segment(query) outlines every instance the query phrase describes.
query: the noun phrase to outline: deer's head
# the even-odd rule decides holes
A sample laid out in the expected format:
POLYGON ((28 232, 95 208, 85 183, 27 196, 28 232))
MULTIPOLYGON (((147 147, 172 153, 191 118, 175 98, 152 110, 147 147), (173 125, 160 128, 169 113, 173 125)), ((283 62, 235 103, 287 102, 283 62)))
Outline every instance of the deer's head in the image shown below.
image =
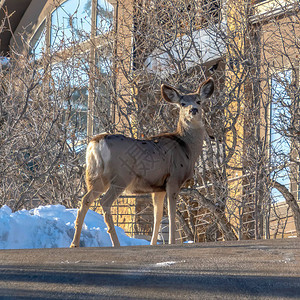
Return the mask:
POLYGON ((175 104, 179 106, 180 110, 180 121, 191 127, 196 127, 203 126, 202 117, 205 106, 207 106, 208 98, 213 94, 214 88, 214 82, 212 78, 210 78, 205 81, 201 83, 197 91, 193 93, 185 94, 180 93, 179 91, 172 87, 164 84, 161 87, 161 92, 162 96, 167 102, 175 104))

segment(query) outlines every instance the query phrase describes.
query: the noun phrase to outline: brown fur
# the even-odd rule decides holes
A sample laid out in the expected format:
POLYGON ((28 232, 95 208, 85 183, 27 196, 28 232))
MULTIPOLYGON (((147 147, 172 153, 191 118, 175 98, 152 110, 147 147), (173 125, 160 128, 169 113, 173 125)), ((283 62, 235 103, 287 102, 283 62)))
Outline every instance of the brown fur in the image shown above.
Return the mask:
POLYGON ((104 214, 104 218, 114 247, 120 245, 114 226, 110 210, 113 203, 125 190, 134 193, 152 193, 154 209, 154 227, 151 244, 156 244, 160 222, 162 217, 164 199, 167 194, 169 217, 169 243, 175 243, 175 220, 177 196, 183 183, 193 176, 194 166, 202 150, 205 131, 203 123, 203 107, 208 97, 213 93, 214 82, 210 79, 202 83, 196 93, 182 95, 172 87, 162 85, 162 96, 168 102, 180 106, 180 115, 176 132, 162 134, 143 140, 139 140, 119 135, 100 134, 91 139, 87 149, 87 162, 86 181, 89 192, 82 198, 82 203, 77 215, 74 238, 71 247, 79 247, 81 229, 86 213, 93 202, 100 194, 105 193, 101 199, 101 204, 104 214))
POLYGON ((101 133, 103 134, 99 134, 93 137, 90 142, 97 142, 97 143, 101 140, 105 138, 108 134, 106 133, 101 133))
POLYGON ((181 139, 179 134, 176 132, 172 133, 164 133, 154 136, 150 138, 149 139, 149 140, 153 140, 155 143, 155 140, 160 140, 158 139, 165 138, 170 139, 176 141, 184 151, 185 152, 187 157, 189 157, 190 153, 190 149, 187 143, 181 139))

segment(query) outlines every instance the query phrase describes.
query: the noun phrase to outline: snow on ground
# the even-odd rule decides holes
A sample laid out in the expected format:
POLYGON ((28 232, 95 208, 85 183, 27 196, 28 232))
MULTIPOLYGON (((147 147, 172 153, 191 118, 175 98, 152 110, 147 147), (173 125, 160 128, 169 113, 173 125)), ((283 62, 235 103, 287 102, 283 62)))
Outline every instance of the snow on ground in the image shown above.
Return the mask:
MULTIPOLYGON (((29 210, 23 210, 12 213, 12 209, 5 205, 0 210, 0 249, 12 249, 43 248, 69 247, 73 238, 74 230, 74 224, 77 214, 77 209, 67 209, 61 205, 55 205, 41 206, 37 208, 29 210)), ((88 247, 100 247, 111 246, 111 242, 103 216, 93 211, 89 210, 85 218, 81 235, 81 246, 88 247)), ((144 245, 148 245, 149 241, 131 238, 125 234, 124 230, 116 226, 116 231, 120 241, 121 246, 144 245)))
POLYGON ((6 67, 8 67, 9 63, 9 59, 6 57, 0 56, 0 65, 5 68, 6 67))

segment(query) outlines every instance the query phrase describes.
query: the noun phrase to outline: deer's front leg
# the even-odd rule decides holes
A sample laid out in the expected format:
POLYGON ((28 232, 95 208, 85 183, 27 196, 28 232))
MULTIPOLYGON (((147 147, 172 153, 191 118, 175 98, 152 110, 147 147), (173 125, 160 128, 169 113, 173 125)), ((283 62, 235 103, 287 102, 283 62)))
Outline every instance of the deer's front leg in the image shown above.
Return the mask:
POLYGON ((157 243, 158 233, 159 229, 163 214, 163 207, 165 195, 167 193, 163 192, 160 192, 162 193, 156 193, 152 194, 154 211, 154 221, 153 232, 151 241, 151 245, 156 245, 157 243))
POLYGON ((180 189, 177 184, 169 184, 167 188, 167 197, 168 207, 169 227, 169 244, 175 244, 175 231, 176 229, 175 222, 176 206, 178 194, 180 189))

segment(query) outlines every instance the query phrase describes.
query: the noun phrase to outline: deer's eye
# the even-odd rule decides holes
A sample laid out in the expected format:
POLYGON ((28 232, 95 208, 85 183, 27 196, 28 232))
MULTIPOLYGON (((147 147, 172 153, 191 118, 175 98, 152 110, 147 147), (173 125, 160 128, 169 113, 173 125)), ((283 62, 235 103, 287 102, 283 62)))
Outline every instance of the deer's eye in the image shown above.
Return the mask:
POLYGON ((184 107, 186 104, 183 102, 181 102, 181 106, 184 107))
POLYGON ((199 101, 195 102, 199 105, 202 103, 199 101))

